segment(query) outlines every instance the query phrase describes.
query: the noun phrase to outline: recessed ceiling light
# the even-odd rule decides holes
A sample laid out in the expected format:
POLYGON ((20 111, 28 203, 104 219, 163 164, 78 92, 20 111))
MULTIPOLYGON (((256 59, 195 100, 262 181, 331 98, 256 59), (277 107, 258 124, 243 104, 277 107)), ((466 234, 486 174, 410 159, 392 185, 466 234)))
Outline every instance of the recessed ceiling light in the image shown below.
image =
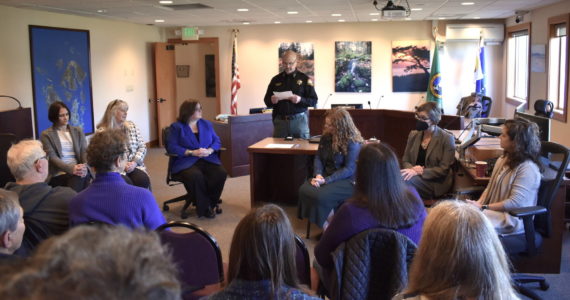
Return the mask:
POLYGON ((97 10, 97 13, 105 13, 108 11, 105 9, 101 9, 97 10))
POLYGON ((480 17, 473 17, 473 19, 480 19, 480 17))
POLYGON ((378 19, 371 19, 371 21, 378 21, 378 19))
POLYGON ((445 20, 447 18, 443 17, 440 17, 437 19, 441 20, 445 20))
POLYGON ((424 9, 422 8, 411 8, 411 11, 421 11, 424 9))
POLYGON ((288 11, 287 14, 294 15, 294 14, 298 14, 298 11, 288 11))
POLYGON ((246 8, 245 8, 238 8, 237 11, 240 12, 246 12, 250 10, 246 8))
POLYGON ((158 2, 161 4, 173 4, 173 1, 169 0, 162 0, 158 2))
POLYGON ((244 22, 241 24, 245 25, 249 25, 251 23, 249 22, 244 22))
POLYGON ((276 24, 280 24, 282 22, 278 21, 273 22, 276 24))
POLYGON ((380 14, 381 13, 376 12, 375 13, 371 13, 368 15, 372 16, 376 16, 380 14))
POLYGON ((343 19, 339 19, 338 22, 345 22, 345 20, 343 19))
POLYGON ((406 17, 405 20, 410 21, 408 20, 412 20, 412 18, 408 17, 406 17))
POLYGON ((334 17, 339 17, 343 15, 338 13, 334 13, 330 15, 334 17))
POLYGON ((476 4, 473 2, 462 2, 461 5, 467 6, 476 4))
POLYGON ((155 19, 154 22, 157 23, 163 23, 166 21, 162 19, 155 19))
POLYGON ((304 22, 308 23, 312 23, 314 21, 310 20, 307 20, 304 22))

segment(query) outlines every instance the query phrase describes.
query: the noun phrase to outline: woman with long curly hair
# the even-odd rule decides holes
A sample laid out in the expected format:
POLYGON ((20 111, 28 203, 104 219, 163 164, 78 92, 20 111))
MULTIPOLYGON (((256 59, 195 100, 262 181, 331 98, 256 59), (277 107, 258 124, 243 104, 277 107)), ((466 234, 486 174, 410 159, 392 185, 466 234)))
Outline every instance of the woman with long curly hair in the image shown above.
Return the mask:
POLYGON ((310 222, 314 223, 322 228, 330 213, 338 207, 347 199, 351 197, 354 189, 354 177, 357 159, 363 139, 359 131, 356 127, 349 113, 343 108, 331 110, 326 116, 322 136, 314 162, 314 176, 299 188, 299 209, 298 214, 299 218, 308 218, 310 222))
POLYGON ((468 201, 472 204, 483 210, 484 214, 488 217, 498 232, 504 234, 525 232, 522 220, 509 215, 508 211, 516 208, 536 205, 538 189, 540 185, 540 163, 539 158, 541 146, 538 134, 539 130, 537 124, 521 119, 507 120, 503 126, 500 138, 500 146, 504 149, 504 153, 496 162, 488 185, 478 201, 468 201))

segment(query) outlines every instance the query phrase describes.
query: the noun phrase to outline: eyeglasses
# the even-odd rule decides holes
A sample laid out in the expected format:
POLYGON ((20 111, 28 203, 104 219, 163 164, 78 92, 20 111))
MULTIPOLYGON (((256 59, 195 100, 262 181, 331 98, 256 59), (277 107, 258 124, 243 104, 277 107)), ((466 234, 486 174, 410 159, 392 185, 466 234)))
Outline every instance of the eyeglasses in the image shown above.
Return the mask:
POLYGON ((46 159, 47 161, 47 155, 45 155, 41 157, 37 159, 36 159, 34 163, 38 163, 38 161, 40 161, 42 159, 46 159))

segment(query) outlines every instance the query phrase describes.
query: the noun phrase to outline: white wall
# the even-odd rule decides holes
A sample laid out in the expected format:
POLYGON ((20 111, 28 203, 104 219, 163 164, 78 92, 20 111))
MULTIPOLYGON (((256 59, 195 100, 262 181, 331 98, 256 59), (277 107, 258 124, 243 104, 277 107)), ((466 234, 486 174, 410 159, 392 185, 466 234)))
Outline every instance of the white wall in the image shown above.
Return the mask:
MULTIPOLYGON (((548 18, 570 13, 570 1, 563 1, 556 4, 533 10, 528 14, 524 16, 524 22, 531 22, 531 44, 539 44, 546 45, 546 53, 548 53, 548 18)), ((530 72, 529 82, 530 106, 529 112, 534 114, 534 101, 538 99, 547 99, 547 72, 540 73, 530 72)), ((565 122, 561 122, 556 120, 552 120, 551 140, 564 145, 570 148, 570 118, 565 122)), ((515 107, 505 102, 504 105, 504 113, 512 116, 515 107)), ((507 19, 507 26, 511 26, 516 25, 514 18, 507 19)), ((503 77, 506 81, 506 74, 503 74, 503 77)), ((546 65, 549 65, 547 60, 546 65)))
MULTIPOLYGON (((269 81, 278 71, 277 47, 282 42, 308 42, 314 44, 315 58, 315 86, 319 99, 319 108, 323 105, 328 95, 333 94, 327 103, 327 108, 332 103, 363 103, 366 108, 369 100, 375 108, 380 98, 384 96, 379 108, 410 110, 425 97, 426 93, 392 93, 391 42, 398 40, 428 40, 433 41, 431 21, 412 21, 408 22, 394 22, 303 24, 284 25, 286 24, 226 27, 205 27, 205 37, 218 37, 220 44, 220 79, 222 113, 229 113, 230 104, 231 53, 232 39, 231 32, 233 28, 239 28, 238 47, 238 59, 241 82, 241 88, 238 94, 238 114, 247 114, 250 107, 264 107, 263 98, 269 81), (372 41, 372 93, 334 93, 334 41, 372 41)), ((474 86, 473 75, 468 75, 462 79, 452 74, 447 77, 445 71, 450 63, 458 63, 457 59, 445 61, 441 58, 444 84, 444 107, 446 113, 456 114, 455 107, 462 96, 469 94, 472 90, 464 86, 474 86), (469 80, 467 84, 459 84, 458 80, 469 80)), ((490 75, 488 86, 492 97, 496 97, 497 85, 501 85, 500 68, 502 56, 502 46, 486 47, 487 65, 490 75)), ((462 70, 460 72, 473 74, 475 52, 478 43, 474 42, 464 48, 454 49, 462 53, 474 52, 472 56, 466 55, 466 59, 450 68, 462 70)))
MULTIPOLYGON (((28 25, 36 25, 90 30, 91 68, 94 118, 95 124, 100 120, 108 102, 117 98, 127 101, 130 107, 128 118, 136 123, 140 128, 145 141, 156 139, 154 104, 149 104, 148 99, 153 97, 154 89, 151 43, 161 41, 161 30, 155 27, 98 19, 0 6, 0 94, 10 95, 20 99, 24 107, 33 107, 28 25)), ((1 98, 0 111, 16 107, 1 98)))

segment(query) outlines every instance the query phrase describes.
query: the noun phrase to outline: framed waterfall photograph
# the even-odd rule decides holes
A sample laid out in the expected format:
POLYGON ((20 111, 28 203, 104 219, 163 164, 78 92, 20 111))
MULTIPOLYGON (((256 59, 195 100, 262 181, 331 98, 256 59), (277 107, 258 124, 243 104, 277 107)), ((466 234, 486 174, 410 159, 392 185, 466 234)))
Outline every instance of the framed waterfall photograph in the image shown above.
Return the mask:
POLYGON ((39 137, 41 132, 52 125, 48 118, 48 108, 54 102, 59 101, 63 102, 69 107, 70 113, 69 125, 81 127, 86 134, 94 132, 93 106, 90 59, 90 36, 88 30, 70 29, 29 25, 30 50, 32 75, 34 115, 35 119, 35 136, 39 137))
POLYGON ((335 41, 335 92, 350 92, 367 93, 371 92, 371 59, 372 41, 335 41))

